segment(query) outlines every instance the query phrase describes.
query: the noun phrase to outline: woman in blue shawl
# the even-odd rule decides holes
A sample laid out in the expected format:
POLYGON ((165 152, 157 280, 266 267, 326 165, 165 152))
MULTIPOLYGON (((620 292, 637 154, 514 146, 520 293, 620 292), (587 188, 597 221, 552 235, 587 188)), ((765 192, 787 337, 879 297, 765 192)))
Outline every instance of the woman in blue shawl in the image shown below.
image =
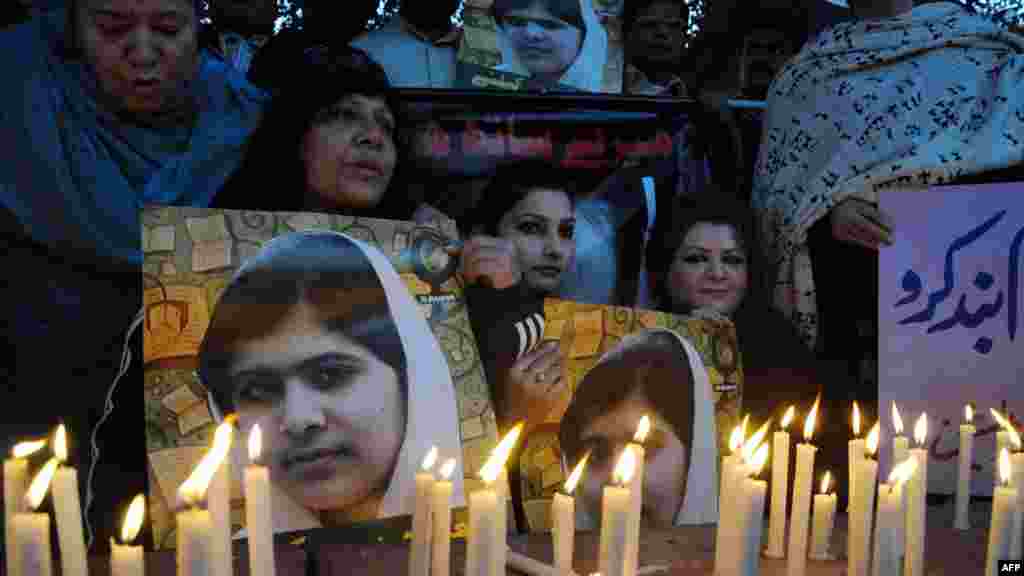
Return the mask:
POLYGON ((121 379, 132 383, 111 397, 118 408, 99 430, 97 449, 90 450, 90 435, 108 406, 103 401, 119 367, 125 330, 141 304, 140 267, 142 259, 139 208, 148 203, 204 206, 238 164, 246 138, 259 121, 263 97, 237 73, 197 49, 198 14, 193 0, 71 0, 64 9, 50 10, 18 26, 0 31, 0 64, 8 90, 0 91, 0 231, 7 273, 0 314, 6 321, 6 384, 2 431, 9 442, 49 432, 60 418, 72 432, 72 463, 80 469, 86 493, 86 519, 99 531, 90 534, 101 549, 107 542, 124 498, 145 488, 142 397, 132 373, 121 379), (117 441, 116 457, 105 438, 117 441), (89 478, 101 492, 91 494, 89 478), (98 461, 94 476, 89 474, 90 464, 98 461))

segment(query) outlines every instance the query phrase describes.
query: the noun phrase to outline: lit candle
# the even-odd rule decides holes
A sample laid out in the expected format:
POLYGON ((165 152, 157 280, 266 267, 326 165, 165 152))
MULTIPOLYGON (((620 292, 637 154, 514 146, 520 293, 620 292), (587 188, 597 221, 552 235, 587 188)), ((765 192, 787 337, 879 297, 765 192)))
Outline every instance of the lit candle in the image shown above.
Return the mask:
POLYGON ((434 483, 431 495, 431 504, 433 524, 433 532, 431 540, 432 551, 431 556, 432 575, 450 575, 451 497, 453 489, 451 478, 456 466, 455 458, 449 458, 440 467, 440 479, 434 483))
MULTIPOLYGON (((858 402, 853 402, 852 415, 852 425, 853 437, 848 443, 848 490, 847 513, 848 519, 852 519, 856 514, 855 508, 858 500, 854 497, 856 493, 856 474, 858 463, 864 458, 864 441, 860 436, 861 417, 858 402)), ((847 556, 849 560, 853 557, 853 538, 847 538, 847 556)))
POLYGON ((908 484, 905 553, 904 575, 909 576, 925 576, 925 557, 926 507, 928 460, 927 435, 927 416, 923 412, 915 424, 914 437, 918 447, 910 450, 910 457, 916 459, 916 472, 908 484))
POLYGON ((797 445, 796 472, 793 490, 793 504, 790 520, 790 531, 787 558, 787 576, 804 576, 806 569, 808 530, 808 517, 810 512, 812 480, 816 447, 809 443, 812 437, 820 398, 815 402, 805 421, 803 433, 805 442, 797 445))
MULTIPOLYGON (((218 466, 207 490, 207 504, 213 529, 211 555, 211 576, 233 576, 233 556, 231 510, 231 469, 230 458, 225 457, 218 466)), ((230 454, 230 447, 233 441, 233 425, 236 419, 235 415, 230 415, 219 425, 218 430, 223 429, 227 445, 226 454, 230 454)))
MULTIPOLYGON (((997 457, 1004 449, 1011 450, 1011 444, 1012 442, 1010 433, 1006 428, 1006 421, 1004 420, 999 423, 1003 425, 1003 429, 997 431, 996 438, 996 445, 995 454, 997 457)), ((995 487, 1001 485, 1001 480, 997 469, 993 472, 993 483, 995 487)), ((995 466, 998 468, 998 461, 995 466)))
POLYGON ((725 520, 733 517, 731 510, 733 503, 733 496, 730 492, 732 480, 736 473, 736 469, 742 465, 740 450, 743 444, 746 422, 746 418, 742 425, 736 426, 731 433, 729 443, 730 454, 724 457, 722 461, 720 482, 719 515, 716 527, 715 552, 715 568, 717 573, 726 571, 725 564, 730 558, 727 544, 730 540, 729 533, 733 523, 725 520))
MULTIPOLYGON (((740 451, 741 463, 733 469, 728 488, 733 507, 730 518, 742 520, 745 513, 744 490, 744 483, 754 468, 755 455, 766 437, 771 421, 767 421, 753 434, 744 443, 740 451)), ((739 522, 729 522, 733 527, 725 532, 726 539, 724 540, 726 557, 725 572, 739 574, 747 569, 744 565, 749 535, 739 522)))
POLYGON ((436 446, 432 446, 425 456, 422 462, 420 471, 415 475, 415 506, 412 521, 412 540, 409 561, 409 576, 428 576, 430 568, 430 555, 432 530, 431 515, 431 494, 435 479, 432 469, 437 459, 438 453, 436 446))
POLYGON ((969 509, 971 468, 973 449, 973 441, 976 430, 972 424, 973 414, 973 407, 969 403, 965 407, 965 421, 960 427, 960 441, 958 467, 958 478, 955 502, 955 528, 959 530, 969 530, 969 509))
POLYGON ((505 563, 507 548, 505 516, 504 511, 505 504, 502 486, 495 486, 495 481, 504 478, 505 463, 523 429, 523 423, 518 423, 500 441, 479 473, 485 484, 484 488, 471 492, 469 500, 469 530, 467 538, 467 546, 465 574, 476 576, 498 576, 506 573, 505 563))
POLYGON ((572 571, 575 528, 575 501, 573 493, 581 477, 589 456, 588 452, 579 461, 563 486, 563 490, 555 494, 552 503, 552 531, 554 555, 554 563, 556 570, 562 573, 567 573, 572 571))
POLYGON ((15 540, 13 533, 13 519, 16 514, 26 511, 24 495, 28 487, 28 464, 27 457, 43 448, 47 444, 45 439, 36 441, 19 443, 13 447, 10 458, 4 461, 3 475, 4 479, 4 496, 5 512, 4 516, 6 572, 9 576, 18 576, 17 568, 15 540))
POLYGON ((650 418, 645 414, 640 420, 632 442, 626 447, 635 452, 635 467, 630 484, 631 496, 631 517, 627 542, 627 557, 626 566, 627 576, 634 576, 638 566, 639 536, 642 511, 645 453, 643 444, 650 430, 650 418))
POLYGON ((54 454, 59 463, 53 479, 53 490, 54 509, 58 535, 62 572, 63 576, 86 576, 88 568, 78 484, 77 471, 73 468, 63 465, 67 460, 68 456, 66 430, 63 424, 57 428, 54 439, 54 454))
POLYGON ((892 469, 888 483, 879 484, 879 502, 875 528, 873 576, 899 576, 902 571, 904 551, 902 547, 903 542, 895 537, 897 531, 902 532, 902 527, 905 521, 903 490, 904 483, 912 476, 916 468, 916 459, 907 459, 892 469))
POLYGON ((145 571, 143 547, 139 545, 134 546, 130 544, 136 538, 141 528, 145 511, 145 500, 143 495, 139 494, 130 502, 122 527, 121 536, 122 546, 111 537, 111 559, 110 564, 111 576, 143 576, 145 571))
POLYGON ((762 540, 765 502, 767 491, 767 482, 755 479, 760 473, 768 457, 769 451, 769 444, 763 443, 755 452, 749 463, 745 467, 745 471, 750 472, 750 477, 742 480, 740 492, 740 513, 738 517, 738 531, 742 536, 742 546, 740 551, 739 574, 746 576, 756 576, 759 572, 760 551, 762 540))
POLYGON ((998 421, 1010 435, 1010 443, 1014 451, 1010 453, 1011 465, 1011 485, 1017 493, 1017 501, 1014 515, 1010 551, 1008 558, 1021 558, 1024 547, 1021 542, 1024 537, 1024 453, 1020 452, 1022 445, 1021 438, 1015 426, 1008 420, 1003 419, 998 421))
POLYGON ((813 523, 810 558, 816 560, 828 560, 832 559, 830 552, 830 544, 834 526, 835 514, 837 503, 837 497, 835 493, 829 493, 831 482, 831 473, 826 471, 822 479, 820 493, 814 496, 813 523))
POLYGON ((993 506, 989 534, 986 561, 986 576, 999 576, 997 561, 1010 559, 1010 545, 1013 527, 1013 518, 1017 505, 1017 494, 1015 489, 1010 487, 1011 465, 1009 451, 1004 448, 999 454, 999 474, 1001 485, 996 487, 993 498, 993 506))
POLYGON ((52 572, 50 533, 50 519, 47 514, 33 512, 38 508, 48 489, 59 464, 57 458, 51 458, 33 479, 25 496, 25 511, 14 515, 12 525, 15 542, 17 565, 17 575, 22 576, 50 576, 52 572))
POLYGON ((249 464, 245 468, 243 481, 245 498, 246 526, 248 534, 249 572, 252 576, 274 576, 276 569, 273 536, 271 494, 269 470, 266 466, 260 464, 262 453, 262 437, 259 425, 255 423, 250 430, 248 441, 249 464))
POLYGON ((627 559, 626 553, 631 511, 631 497, 629 485, 635 468, 635 451, 623 450, 614 471, 614 484, 605 487, 603 491, 599 556, 599 570, 605 576, 622 576, 626 575, 627 559))
POLYGON ((904 428, 903 422, 897 406, 893 401, 892 408, 893 424, 894 428, 893 447, 893 455, 892 466, 893 468, 904 461, 909 456, 909 439, 903 434, 904 428))
POLYGON ((231 445, 231 433, 230 424, 226 422, 217 427, 212 448, 206 452, 190 475, 178 490, 176 507, 182 509, 176 514, 177 546, 177 576, 207 576, 215 562, 212 557, 214 527, 209 510, 200 506, 219 467, 227 456, 231 445))
POLYGON ((771 558, 780 558, 784 557, 785 520, 787 501, 789 450, 790 439, 787 429, 795 414, 795 407, 791 405, 782 418, 779 431, 775 432, 773 436, 773 455, 771 487, 772 491, 769 525, 769 541, 766 555, 771 558))
POLYGON ((878 468, 877 462, 874 458, 879 444, 880 427, 877 422, 870 432, 865 443, 866 452, 857 464, 854 485, 857 491, 850 496, 856 503, 853 509, 854 514, 849 517, 850 527, 851 555, 848 559, 848 576, 868 576, 870 563, 870 550, 872 531, 873 509, 878 468))

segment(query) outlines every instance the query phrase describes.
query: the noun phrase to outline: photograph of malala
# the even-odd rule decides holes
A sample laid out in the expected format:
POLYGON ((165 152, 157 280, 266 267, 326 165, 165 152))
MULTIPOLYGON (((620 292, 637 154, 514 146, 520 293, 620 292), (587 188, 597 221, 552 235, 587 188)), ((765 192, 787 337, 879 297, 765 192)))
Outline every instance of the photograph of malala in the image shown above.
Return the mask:
POLYGON ((143 210, 145 323, 143 327, 147 442, 151 475, 149 506, 157 547, 174 547, 174 508, 177 489, 211 445, 214 427, 231 415, 235 432, 227 463, 230 477, 232 533, 245 536, 242 474, 250 460, 246 447, 249 432, 258 424, 263 448, 258 462, 269 470, 274 531, 293 532, 411 514, 414 508, 415 476, 431 447, 437 447, 439 459, 455 458, 452 507, 465 506, 463 481, 475 476, 497 439, 497 428, 449 247, 455 236, 454 224, 442 221, 431 225, 330 215, 154 207, 143 210))
POLYGON ((648 415, 653 426, 645 442, 645 461, 643 523, 653 527, 712 523, 718 519, 715 499, 706 497, 717 489, 717 462, 724 442, 722 431, 731 429, 739 419, 743 376, 735 330, 729 319, 695 318, 645 310, 584 304, 547 298, 544 305, 544 340, 560 342, 565 398, 551 401, 560 408, 526 437, 520 458, 522 506, 531 531, 550 530, 550 500, 565 480, 574 463, 589 452, 587 471, 577 491, 577 521, 579 526, 596 527, 600 508, 601 488, 608 482, 619 453, 633 438, 641 417, 648 415))
POLYGON ((463 14, 464 34, 458 51, 456 87, 468 89, 491 89, 521 91, 612 93, 621 93, 623 73, 623 53, 620 30, 621 3, 590 0, 474 0, 466 3, 463 14))

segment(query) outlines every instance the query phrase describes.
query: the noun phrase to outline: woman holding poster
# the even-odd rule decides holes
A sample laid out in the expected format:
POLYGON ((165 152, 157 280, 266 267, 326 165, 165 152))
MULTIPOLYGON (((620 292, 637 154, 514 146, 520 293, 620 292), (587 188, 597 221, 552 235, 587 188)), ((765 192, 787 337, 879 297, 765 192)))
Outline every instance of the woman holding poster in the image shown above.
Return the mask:
POLYGON ((593 8, 591 0, 495 0, 492 6, 492 15, 497 26, 497 41, 502 60, 497 70, 528 77, 527 87, 546 89, 561 86, 587 92, 601 92, 608 49, 608 36, 593 8))
POLYGON ((619 452, 632 437, 642 416, 647 415, 652 419, 652 431, 645 445, 646 451, 642 518, 645 524, 661 527, 677 525, 713 523, 717 521, 717 500, 706 495, 716 493, 718 455, 714 405, 707 372, 695 348, 677 333, 666 329, 651 329, 628 335, 604 355, 583 378, 560 425, 559 442, 566 462, 576 462, 586 451, 591 451, 587 474, 583 481, 583 513, 591 526, 599 513, 602 486, 609 482, 619 452))
POLYGON ((200 374, 221 413, 237 411, 242 431, 257 423, 265 432, 266 460, 275 490, 275 530, 280 532, 412 513, 415 490, 414 477, 421 460, 432 445, 461 463, 454 475, 455 506, 463 502, 460 439, 454 386, 443 353, 403 282, 382 253, 343 234, 319 231, 294 233, 270 240, 256 256, 244 264, 224 291, 214 311, 200 351, 200 374))

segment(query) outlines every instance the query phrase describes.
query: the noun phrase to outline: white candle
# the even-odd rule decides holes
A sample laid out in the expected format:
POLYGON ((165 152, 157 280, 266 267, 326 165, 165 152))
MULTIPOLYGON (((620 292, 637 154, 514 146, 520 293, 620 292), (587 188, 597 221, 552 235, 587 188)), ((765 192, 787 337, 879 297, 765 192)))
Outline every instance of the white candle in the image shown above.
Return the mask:
POLYGON ((13 533, 13 520, 14 516, 27 510, 24 495, 28 488, 28 462, 26 457, 46 446, 46 440, 19 443, 13 447, 10 459, 4 460, 4 516, 6 572, 9 576, 18 576, 16 554, 15 537, 13 533))
MULTIPOLYGON (((1010 433, 1004 429, 997 431, 995 453, 996 459, 1003 449, 1012 450, 1010 433)), ((995 468, 993 475, 993 485, 998 487, 1001 483, 998 471, 998 464, 997 462, 995 468)))
POLYGON ((904 552, 902 540, 896 537, 897 532, 901 533, 905 520, 905 499, 903 495, 905 482, 913 475, 916 467, 916 459, 904 460, 890 472, 889 482, 878 486, 879 499, 874 538, 873 576, 898 576, 902 573, 904 552))
POLYGON ((867 453, 857 464, 854 484, 856 491, 850 498, 856 503, 853 507, 853 513, 850 517, 850 527, 851 555, 848 559, 848 576, 868 576, 869 572, 873 513, 878 464, 872 457, 877 450, 880 430, 877 422, 868 437, 866 444, 867 453))
POLYGON ((552 532, 554 555, 554 566, 559 572, 567 573, 572 571, 575 528, 575 500, 572 495, 581 477, 589 456, 588 452, 579 461, 563 486, 563 491, 555 494, 552 504, 552 532))
POLYGON ((145 501, 141 494, 135 497, 129 506, 122 528, 121 539, 125 544, 121 546, 111 537, 111 558, 110 562, 111 576, 143 576, 145 572, 144 567, 144 560, 143 547, 130 544, 136 537, 141 527, 144 515, 145 501))
POLYGON ((715 562, 716 572, 725 572, 725 563, 730 559, 728 546, 730 529, 734 526, 727 519, 735 518, 731 511, 734 501, 731 492, 733 480, 742 461, 739 451, 743 443, 743 426, 736 426, 730 436, 729 446, 731 454, 723 458, 721 469, 719 503, 719 517, 716 527, 715 552, 715 562))
POLYGON ((960 425, 958 469, 958 477, 955 501, 955 520, 954 527, 958 530, 969 530, 969 520, 970 483, 973 448, 973 441, 976 430, 971 423, 973 416, 973 408, 968 404, 965 408, 965 423, 960 425))
POLYGON ((450 575, 450 545, 451 523, 451 498, 453 487, 450 478, 456 466, 455 458, 450 458, 440 467, 440 479, 434 483, 431 494, 432 526, 431 549, 431 572, 435 575, 450 575))
POLYGON ((631 450, 627 449, 623 451, 615 470, 615 479, 618 485, 608 485, 603 489, 599 558, 599 568, 602 576, 625 576, 627 568, 627 544, 630 526, 632 499, 628 485, 633 473, 635 464, 635 453, 631 450))
POLYGON ((476 576, 496 576, 505 574, 505 561, 507 550, 506 500, 503 487, 504 483, 505 463, 523 428, 523 424, 519 423, 510 430, 498 444, 480 471, 480 475, 485 483, 484 487, 470 494, 469 503, 469 530, 467 536, 467 546, 465 574, 476 576))
POLYGON ((262 440, 261 431, 257 423, 250 431, 248 442, 249 465, 245 468, 243 481, 245 500, 246 526, 248 535, 249 573, 253 576, 274 576, 276 569, 273 536, 271 494, 269 469, 259 463, 262 452, 262 440))
POLYGON ((1011 541, 1010 554, 1009 558, 1020 559, 1024 553, 1024 510, 1024 452, 1016 452, 1011 457, 1012 465, 1011 480, 1017 495, 1017 499, 1016 512, 1014 516, 1014 526, 1013 537, 1011 541))
POLYGON ((181 511, 176 514, 177 534, 177 576, 206 576, 213 573, 216 561, 212 556, 214 552, 214 535, 215 527, 210 510, 198 508, 218 470, 227 457, 231 446, 232 428, 230 422, 224 422, 217 427, 212 448, 206 452, 185 482, 179 487, 177 507, 181 507, 181 511))
POLYGON ((61 464, 56 470, 52 487, 62 569, 61 573, 65 576, 87 576, 87 559, 79 494, 77 472, 73 468, 63 465, 68 456, 66 432, 64 425, 60 425, 55 433, 54 442, 54 455, 61 464))
POLYGON ((790 531, 787 558, 787 576, 804 576, 806 569, 808 530, 808 517, 810 512, 812 480, 816 447, 809 443, 813 431, 819 400, 817 400, 805 421, 804 433, 805 443, 797 444, 796 472, 793 490, 793 504, 790 520, 790 531))
POLYGON ((832 559, 830 552, 831 539, 834 528, 835 514, 837 503, 837 495, 829 492, 831 474, 827 471, 822 480, 821 493, 814 495, 812 539, 810 553, 810 558, 816 560, 828 560, 832 559))
POLYGON ((432 527, 431 518, 431 494, 435 479, 432 470, 437 458, 438 453, 436 447, 432 447, 425 456, 421 466, 421 470, 415 475, 415 506, 412 521, 412 540, 409 559, 409 576, 429 576, 432 527))
POLYGON ((760 550, 763 537, 764 511, 767 492, 767 482, 756 479, 768 457, 768 444, 762 444, 756 452, 747 468, 750 473, 751 478, 744 478, 740 484, 740 505, 738 519, 738 532, 742 538, 742 545, 740 551, 739 574, 746 576, 756 576, 759 572, 760 550))
POLYGON ((786 430, 795 413, 795 407, 791 406, 786 412, 781 421, 780 430, 775 432, 773 436, 771 490, 772 488, 771 505, 769 523, 769 539, 766 555, 771 558, 780 558, 784 557, 785 521, 787 504, 789 451, 790 437, 786 430))
POLYGON ((231 506, 231 471, 230 458, 225 458, 215 472, 207 493, 208 508, 213 529, 212 536, 211 561, 211 576, 233 576, 233 560, 231 506))
POLYGON ((15 514, 12 520, 17 564, 16 573, 20 576, 51 576, 52 566, 50 536, 50 519, 47 514, 34 512, 41 502, 47 491, 59 464, 58 458, 51 458, 33 479, 25 496, 25 511, 15 514))
MULTIPOLYGON (((859 438, 861 421, 860 413, 858 404, 853 401, 852 427, 854 438, 848 442, 848 485, 847 516, 849 520, 857 515, 855 509, 858 500, 853 496, 857 493, 856 482, 856 476, 857 466, 864 456, 864 440, 859 438)), ((853 537, 847 537, 847 558, 852 559, 854 555, 852 547, 854 541, 853 537)))
POLYGON ((927 510, 926 496, 927 492, 928 450, 925 444, 927 437, 927 419, 926 414, 922 413, 915 426, 915 440, 921 448, 910 449, 909 457, 915 458, 916 472, 908 484, 908 490, 906 508, 907 512, 906 523, 904 572, 905 576, 925 576, 925 541, 927 510))
POLYGON ((1017 491, 1009 486, 1011 464, 1008 450, 1004 448, 999 455, 999 474, 1002 485, 995 488, 993 499, 993 504, 986 559, 986 576, 999 576, 998 567, 998 561, 1010 559, 1010 545, 1012 537, 1013 517, 1017 507, 1017 491))
POLYGON ((631 495, 631 517, 627 543, 627 559, 626 570, 627 576, 635 576, 638 565, 639 537, 642 511, 645 453, 643 444, 650 430, 650 418, 645 414, 641 419, 634 436, 634 442, 629 444, 628 448, 634 451, 636 465, 630 485, 631 495))

